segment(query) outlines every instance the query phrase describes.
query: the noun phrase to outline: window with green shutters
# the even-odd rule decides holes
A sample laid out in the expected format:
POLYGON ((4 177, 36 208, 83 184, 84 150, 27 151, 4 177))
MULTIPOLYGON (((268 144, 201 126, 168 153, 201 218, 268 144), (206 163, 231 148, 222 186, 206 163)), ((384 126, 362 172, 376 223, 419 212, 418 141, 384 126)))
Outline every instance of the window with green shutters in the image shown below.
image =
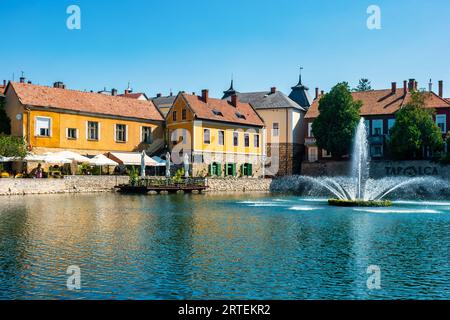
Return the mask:
POLYGON ((209 170, 210 176, 221 176, 222 172, 221 165, 220 163, 213 162, 215 163, 210 164, 209 166, 209 170))
POLYGON ((252 176, 252 164, 250 163, 246 163, 241 165, 241 175, 244 176, 252 176))
POLYGON ((236 168, 236 164, 234 163, 227 163, 225 166, 225 176, 236 176, 237 174, 236 168))

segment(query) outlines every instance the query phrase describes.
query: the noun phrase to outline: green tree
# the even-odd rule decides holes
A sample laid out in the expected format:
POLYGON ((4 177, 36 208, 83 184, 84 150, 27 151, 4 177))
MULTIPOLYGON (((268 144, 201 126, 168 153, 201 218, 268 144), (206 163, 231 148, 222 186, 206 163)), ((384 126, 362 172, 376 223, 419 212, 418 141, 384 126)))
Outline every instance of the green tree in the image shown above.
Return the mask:
POLYGON ((2 134, 0 134, 0 156, 9 157, 16 157, 23 158, 26 156, 27 152, 27 145, 24 139, 20 137, 15 137, 2 134))
POLYGON ((391 154, 396 158, 401 159, 405 159, 420 158, 425 147, 429 147, 433 151, 438 151, 442 150, 444 143, 440 128, 434 123, 433 116, 436 110, 425 108, 425 102, 430 93, 413 92, 411 100, 396 114, 396 121, 390 132, 389 146, 391 154))
POLYGON ((5 104, 4 100, 0 98, 0 133, 6 134, 10 134, 11 133, 11 129, 10 120, 6 113, 5 108, 5 104))
POLYGON ((359 112, 362 105, 362 101, 354 101, 348 85, 346 82, 337 84, 330 92, 324 95, 319 102, 319 108, 320 114, 313 123, 312 130, 317 142, 318 147, 326 150, 331 153, 334 158, 338 159, 345 155, 350 153, 354 133, 360 118, 359 112))
POLYGON ((371 83, 369 80, 370 79, 363 78, 359 80, 359 83, 357 87, 352 90, 356 92, 366 91, 370 91, 372 90, 371 83))

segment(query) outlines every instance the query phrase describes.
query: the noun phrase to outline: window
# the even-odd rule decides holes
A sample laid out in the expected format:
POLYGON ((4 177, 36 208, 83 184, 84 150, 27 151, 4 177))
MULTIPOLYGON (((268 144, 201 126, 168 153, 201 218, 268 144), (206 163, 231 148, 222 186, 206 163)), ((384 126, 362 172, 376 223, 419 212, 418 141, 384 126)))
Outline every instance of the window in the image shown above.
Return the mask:
POLYGON ((372 120, 372 135, 374 136, 378 136, 383 135, 383 120, 372 120))
POLYGON ((308 137, 312 137, 310 138, 314 137, 312 129, 312 122, 308 123, 308 137))
POLYGON ((308 158, 309 162, 316 162, 318 159, 318 151, 317 147, 312 147, 308 148, 308 158))
POLYGON ((210 144, 211 139, 210 138, 210 130, 208 129, 204 129, 204 144, 210 144))
POLYGON ((436 115, 436 123, 437 125, 440 129, 442 133, 446 133, 447 132, 446 123, 446 116, 445 114, 441 115, 436 115))
POLYGON ((260 145, 259 140, 259 136, 260 135, 256 134, 254 136, 254 146, 255 148, 259 148, 260 145))
POLYGON ((388 129, 389 135, 391 130, 395 124, 395 119, 388 119, 388 129))
POLYGON ((249 147, 250 145, 250 136, 247 132, 245 135, 244 133, 244 143, 245 147, 249 147))
POLYGON ((88 140, 99 140, 99 123, 97 122, 93 122, 89 121, 88 123, 87 130, 87 136, 88 140))
POLYGON ((142 142, 147 144, 151 144, 152 142, 152 128, 150 127, 142 127, 142 142))
POLYGON ((239 144, 239 134, 238 132, 234 132, 233 135, 233 146, 238 146, 239 144))
POLYGON ((244 119, 245 121, 246 117, 244 115, 238 112, 235 113, 238 118, 240 119, 244 119))
POLYGON ((173 121, 177 121, 177 112, 175 111, 173 111, 172 116, 173 121))
POLYGON ((224 131, 219 130, 218 133, 218 144, 222 146, 224 145, 224 133, 225 135, 224 131))
POLYGON ((236 164, 234 163, 227 163, 225 166, 225 175, 228 176, 236 176, 236 164))
POLYGON ((214 115, 223 117, 223 116, 222 112, 221 112, 217 110, 213 109, 212 112, 214 115))
POLYGON ((252 168, 252 164, 250 163, 245 163, 241 165, 241 172, 242 176, 248 176, 246 177, 252 176, 253 172, 252 168))
POLYGON ((187 116, 187 111, 188 110, 184 109, 182 111, 182 120, 186 120, 187 116))
POLYGON ((116 142, 126 142, 127 140, 126 133, 127 135, 127 126, 122 124, 116 124, 116 142))
POLYGON ((50 137, 51 133, 51 120, 50 118, 42 117, 37 117, 36 120, 36 136, 45 137, 50 137))
POLYGON ((67 128, 67 138, 69 139, 73 139, 71 140, 77 139, 78 134, 77 133, 78 130, 75 128, 67 128))
POLYGON ((279 136, 279 123, 273 123, 272 136, 276 137, 279 136))

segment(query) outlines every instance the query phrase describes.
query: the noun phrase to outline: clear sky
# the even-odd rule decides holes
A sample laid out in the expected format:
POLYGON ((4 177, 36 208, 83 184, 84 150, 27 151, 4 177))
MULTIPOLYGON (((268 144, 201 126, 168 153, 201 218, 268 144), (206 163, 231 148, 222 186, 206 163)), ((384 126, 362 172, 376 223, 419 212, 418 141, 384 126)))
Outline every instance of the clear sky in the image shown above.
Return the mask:
POLYGON ((312 94, 316 86, 326 90, 339 81, 348 81, 353 87, 361 77, 370 78, 373 88, 388 88, 392 81, 401 82, 408 78, 417 78, 420 87, 426 87, 431 77, 437 90, 437 80, 445 80, 445 95, 450 97, 450 1, 446 0, 276 0, 129 0, 125 1, 105 0, 27 0, 0 0, 0 29, 3 35, 0 47, 0 79, 11 79, 14 72, 16 81, 22 70, 32 82, 47 85, 61 79, 72 89, 100 90, 104 87, 124 90, 130 80, 134 91, 143 91, 152 96, 159 92, 167 94, 171 88, 175 93, 181 90, 199 92, 204 88, 209 88, 212 96, 219 96, 229 85, 231 75, 234 74, 235 88, 240 91, 262 91, 274 86, 287 93, 298 80, 298 66, 304 66, 303 77, 312 94), (66 27, 67 7, 74 4, 81 8, 81 30, 70 30, 66 27), (366 25, 368 5, 377 4, 381 10, 381 30, 369 30, 366 25))

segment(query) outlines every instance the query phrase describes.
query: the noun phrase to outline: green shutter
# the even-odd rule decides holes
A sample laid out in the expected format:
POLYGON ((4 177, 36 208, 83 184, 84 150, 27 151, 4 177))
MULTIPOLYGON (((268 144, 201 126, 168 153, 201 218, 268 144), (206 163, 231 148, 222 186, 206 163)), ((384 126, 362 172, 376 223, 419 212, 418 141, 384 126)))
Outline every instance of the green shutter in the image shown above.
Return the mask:
POLYGON ((252 164, 250 163, 249 162, 247 170, 247 174, 248 176, 252 176, 253 175, 252 164))
POLYGON ((213 169, 212 164, 209 164, 209 175, 212 176, 213 176, 213 169))
POLYGON ((217 175, 220 177, 222 174, 222 170, 221 163, 218 163, 217 166, 217 175))
POLYGON ((240 167, 241 176, 245 176, 245 166, 243 163, 240 167))
POLYGON ((236 177, 236 165, 234 162, 232 165, 232 173, 233 177, 236 177))

